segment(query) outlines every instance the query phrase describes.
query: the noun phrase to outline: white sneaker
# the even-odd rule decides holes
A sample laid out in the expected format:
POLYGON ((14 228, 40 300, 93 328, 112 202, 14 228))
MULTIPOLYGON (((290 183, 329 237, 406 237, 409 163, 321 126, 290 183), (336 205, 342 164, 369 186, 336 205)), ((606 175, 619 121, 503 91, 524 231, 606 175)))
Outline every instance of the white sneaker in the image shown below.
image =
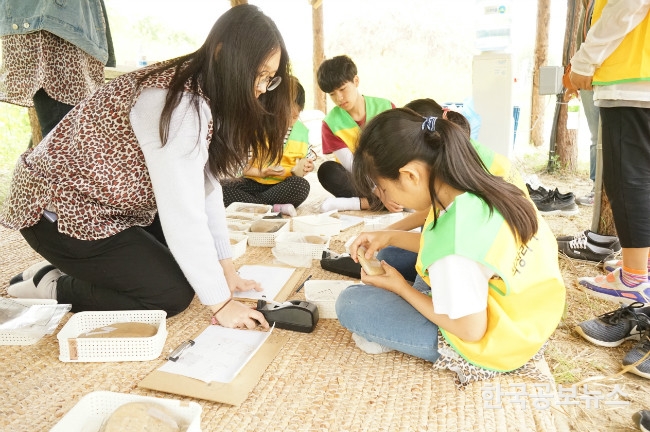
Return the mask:
POLYGON ((352 338, 355 342, 357 346, 363 351, 369 354, 380 354, 388 352, 393 351, 393 350, 378 343, 369 341, 363 337, 355 333, 352 333, 352 338))

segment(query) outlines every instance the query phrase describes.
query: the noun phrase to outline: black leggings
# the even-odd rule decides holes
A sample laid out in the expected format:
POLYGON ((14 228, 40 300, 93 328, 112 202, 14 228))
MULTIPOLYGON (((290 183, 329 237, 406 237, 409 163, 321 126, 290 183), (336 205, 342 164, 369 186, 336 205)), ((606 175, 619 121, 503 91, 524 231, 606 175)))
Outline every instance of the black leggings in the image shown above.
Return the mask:
POLYGON ((33 99, 34 106, 40 125, 43 138, 61 121, 74 106, 60 102, 50 97, 42 87, 34 94, 33 99))
POLYGON ((245 178, 226 180, 221 180, 225 207, 229 206, 232 202, 241 202, 271 205, 278 204, 291 204, 296 208, 306 200, 310 191, 310 186, 308 180, 297 176, 291 176, 276 184, 261 184, 251 179, 245 178))
POLYGON ((641 248, 650 247, 650 108, 618 107, 604 108, 600 107, 603 162, 603 181, 611 207, 617 234, 623 248, 641 248))
POLYGON ((58 232, 58 222, 52 223, 43 218, 34 226, 22 229, 21 233, 31 247, 65 274, 57 281, 57 299, 59 303, 72 304, 72 311, 139 310, 163 309, 170 316, 178 314, 188 307, 195 293, 166 245, 158 217, 150 227, 133 227, 105 239, 88 241, 76 239, 58 232))
MULTIPOLYGON (((317 173, 319 181, 325 190, 338 198, 344 198, 361 197, 354 185, 354 180, 352 174, 343 167, 343 165, 335 161, 325 161, 319 167, 317 173)), ((372 194, 366 197, 372 210, 385 210, 385 208, 377 196, 372 194)))

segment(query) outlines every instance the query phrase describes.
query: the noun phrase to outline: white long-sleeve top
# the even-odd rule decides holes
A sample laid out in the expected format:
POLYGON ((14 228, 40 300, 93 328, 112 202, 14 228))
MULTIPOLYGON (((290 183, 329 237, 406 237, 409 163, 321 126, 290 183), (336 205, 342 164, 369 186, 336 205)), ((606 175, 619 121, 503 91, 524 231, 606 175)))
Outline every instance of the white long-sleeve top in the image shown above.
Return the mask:
POLYGON ((165 239, 170 250, 190 284, 204 305, 213 305, 224 301, 231 296, 220 261, 232 256, 226 221, 221 184, 207 171, 208 151, 207 133, 209 122, 212 118, 209 106, 202 100, 198 117, 188 95, 184 95, 172 115, 169 128, 169 136, 166 145, 162 146, 159 133, 159 122, 167 93, 165 89, 147 88, 142 91, 130 114, 131 125, 141 146, 152 183, 158 211, 165 239))
MULTIPOLYGON (((586 76, 593 76, 594 72, 614 51, 619 45, 627 34, 631 31, 646 17, 650 10, 650 0, 609 0, 603 11, 601 16, 591 27, 584 42, 571 60, 571 67, 573 72, 586 76)), ((594 86, 594 100, 596 105, 604 107, 625 105, 626 106, 650 107, 650 82, 631 82, 604 86, 594 86)))

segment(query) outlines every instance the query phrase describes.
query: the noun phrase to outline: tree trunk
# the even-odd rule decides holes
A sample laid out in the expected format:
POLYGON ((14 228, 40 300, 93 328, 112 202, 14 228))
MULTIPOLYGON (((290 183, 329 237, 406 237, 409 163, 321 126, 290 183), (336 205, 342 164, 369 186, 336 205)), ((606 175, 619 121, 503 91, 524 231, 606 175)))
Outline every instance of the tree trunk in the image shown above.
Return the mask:
MULTIPOLYGON (((567 129, 567 104, 563 103, 556 107, 559 111, 558 124, 556 130, 556 148, 555 150, 560 168, 569 172, 575 172, 577 168, 577 158, 578 154, 577 141, 577 130, 571 130, 567 129)), ((580 17, 584 12, 584 7, 581 0, 567 0, 567 14, 564 43, 563 65, 568 65, 570 60, 577 50, 576 43, 578 37, 580 17)))
POLYGON ((314 100, 314 109, 317 109, 325 113, 327 112, 326 103, 326 95, 321 91, 317 81, 317 71, 321 63, 325 60, 324 47, 323 16, 323 11, 322 0, 312 0, 312 17, 313 39, 313 78, 314 100))
POLYGON ((532 127, 531 134, 531 141, 533 145, 538 147, 543 144, 544 136, 544 114, 545 100, 543 96, 539 94, 539 68, 547 64, 548 58, 549 25, 550 19, 550 6, 551 0, 538 0, 537 28, 535 46, 535 61, 533 79, 531 110, 531 123, 532 127))

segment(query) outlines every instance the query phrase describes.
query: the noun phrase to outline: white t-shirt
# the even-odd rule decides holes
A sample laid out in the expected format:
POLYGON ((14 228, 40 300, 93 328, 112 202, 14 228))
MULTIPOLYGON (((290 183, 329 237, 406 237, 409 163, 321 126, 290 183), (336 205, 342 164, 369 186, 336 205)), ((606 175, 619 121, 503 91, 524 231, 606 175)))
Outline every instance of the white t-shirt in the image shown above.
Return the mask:
POLYGON ((431 287, 431 295, 435 313, 447 315, 452 319, 456 319, 485 310, 487 306, 488 288, 489 279, 494 275, 493 271, 484 265, 465 257, 458 255, 449 255, 433 263, 428 269, 431 287))

